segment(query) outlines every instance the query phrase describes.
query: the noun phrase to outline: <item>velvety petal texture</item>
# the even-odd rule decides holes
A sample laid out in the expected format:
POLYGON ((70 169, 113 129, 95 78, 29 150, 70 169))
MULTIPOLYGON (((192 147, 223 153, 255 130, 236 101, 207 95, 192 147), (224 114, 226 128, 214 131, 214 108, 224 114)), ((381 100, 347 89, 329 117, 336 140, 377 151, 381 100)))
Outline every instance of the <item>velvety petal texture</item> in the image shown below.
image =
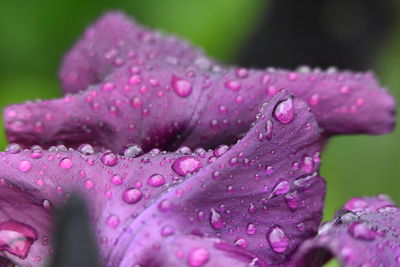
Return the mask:
POLYGON ((288 262, 292 254, 304 240, 315 235, 321 217, 326 184, 318 174, 320 129, 307 104, 281 90, 269 104, 264 104, 249 132, 233 146, 222 145, 213 150, 196 149, 193 153, 188 147, 181 147, 177 152, 169 153, 154 149, 148 153, 134 158, 119 156, 109 152, 93 154, 93 148, 88 145, 81 145, 80 151, 68 150, 63 146, 53 147, 48 152, 35 147, 29 150, 21 150, 15 145, 9 146, 8 151, 0 154, 1 181, 0 185, 1 207, 6 207, 0 217, 0 254, 16 264, 43 266, 52 252, 49 239, 49 230, 52 224, 50 210, 64 202, 66 196, 73 192, 80 194, 87 201, 90 219, 93 224, 103 263, 107 266, 131 266, 136 263, 145 266, 168 266, 172 264, 179 266, 246 266, 251 263, 255 266, 266 266, 288 262), (13 242, 15 237, 23 237, 23 244, 13 242))
POLYGON ((302 68, 297 71, 291 71, 271 68, 264 70, 250 70, 242 68, 226 68, 207 58, 203 53, 177 38, 147 29, 119 13, 108 13, 87 30, 81 39, 66 57, 60 71, 61 82, 65 92, 73 94, 58 100, 33 102, 8 107, 3 114, 9 140, 27 145, 38 144, 45 145, 63 143, 71 146, 85 142, 120 153, 127 144, 134 143, 141 145, 146 152, 154 147, 170 150, 182 146, 212 148, 221 143, 233 143, 246 132, 261 104, 272 99, 282 87, 293 95, 307 101, 326 135, 359 133, 380 134, 390 132, 394 124, 394 99, 379 85, 372 73, 358 73, 302 68))
POLYGON ((345 207, 336 214, 331 222, 327 222, 320 227, 319 234, 313 239, 304 242, 299 249, 295 258, 295 266, 300 266, 308 267, 321 266, 333 256, 336 257, 343 267, 363 266, 367 267, 380 266, 400 266, 400 209, 393 204, 387 197, 382 195, 375 198, 358 198, 352 199, 346 203, 345 207))

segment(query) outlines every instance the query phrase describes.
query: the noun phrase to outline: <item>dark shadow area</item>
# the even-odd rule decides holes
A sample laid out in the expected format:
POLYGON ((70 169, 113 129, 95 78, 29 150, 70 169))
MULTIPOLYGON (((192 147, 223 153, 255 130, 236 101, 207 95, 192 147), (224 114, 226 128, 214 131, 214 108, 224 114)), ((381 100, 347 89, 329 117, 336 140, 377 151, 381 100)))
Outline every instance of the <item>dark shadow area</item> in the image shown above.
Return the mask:
POLYGON ((287 68, 295 68, 301 65, 326 68, 331 66, 335 66, 342 69, 365 70, 370 68, 395 25, 396 9, 396 0, 271 0, 270 5, 266 5, 263 16, 252 37, 245 46, 237 61, 238 64, 254 67, 264 67, 271 66, 287 68))
POLYGON ((96 248, 88 218, 83 201, 75 196, 71 196, 66 205, 56 212, 56 231, 54 236, 55 250, 55 254, 50 267, 100 267, 97 250, 96 248))

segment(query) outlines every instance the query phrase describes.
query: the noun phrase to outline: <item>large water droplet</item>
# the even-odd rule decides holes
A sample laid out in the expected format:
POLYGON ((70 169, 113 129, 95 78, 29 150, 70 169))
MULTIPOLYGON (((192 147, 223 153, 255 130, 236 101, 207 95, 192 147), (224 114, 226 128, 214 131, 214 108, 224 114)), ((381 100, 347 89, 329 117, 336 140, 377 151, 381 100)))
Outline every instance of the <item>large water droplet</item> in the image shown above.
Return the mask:
POLYGON ((178 175, 183 176, 194 173, 199 170, 202 166, 202 163, 196 158, 192 156, 184 156, 179 158, 173 163, 172 168, 178 175))
POLYGON ((22 259, 26 258, 29 252, 30 248, 33 243, 38 237, 37 231, 29 225, 14 220, 10 220, 0 224, 0 251, 4 250, 22 259))
POLYGON ((271 198, 275 196, 276 196, 287 193, 289 191, 290 187, 288 180, 280 179, 277 183, 272 190, 270 197, 271 198))
POLYGON ((283 253, 287 249, 289 242, 289 241, 285 233, 280 227, 275 225, 276 226, 273 226, 268 230, 267 237, 268 242, 273 251, 277 253, 283 253))
POLYGON ((288 98, 279 102, 275 107, 273 114, 274 118, 278 120, 280 122, 284 124, 287 124, 293 121, 295 112, 294 109, 293 101, 291 97, 288 97, 288 98))
POLYGON ((177 95, 181 97, 186 97, 190 95, 192 91, 192 84, 189 82, 180 78, 173 76, 172 79, 172 87, 177 95))
POLYGON ((204 248, 195 248, 189 253, 188 262, 190 266, 193 266, 197 267, 199 266, 203 266, 209 261, 210 257, 209 252, 204 248))
POLYGON ((124 157, 129 158, 133 158, 137 157, 142 154, 143 154, 143 151, 140 145, 134 144, 127 146, 123 153, 124 157))

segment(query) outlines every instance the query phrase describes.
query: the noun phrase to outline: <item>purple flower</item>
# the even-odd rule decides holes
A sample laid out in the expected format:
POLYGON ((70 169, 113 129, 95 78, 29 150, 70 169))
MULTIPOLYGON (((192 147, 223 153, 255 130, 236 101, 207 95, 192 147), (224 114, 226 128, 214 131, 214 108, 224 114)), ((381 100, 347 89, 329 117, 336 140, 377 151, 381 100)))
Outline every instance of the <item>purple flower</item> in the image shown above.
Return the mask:
POLYGON ((288 89, 289 93, 308 102, 326 135, 363 133, 378 134, 390 132, 394 124, 394 100, 377 82, 372 73, 360 73, 313 70, 302 68, 296 72, 278 69, 254 70, 223 67, 180 39, 149 30, 117 13, 109 13, 87 30, 82 38, 65 58, 60 73, 62 86, 66 95, 63 99, 23 104, 7 107, 4 116, 9 141, 29 145, 39 144, 46 146, 60 142, 72 146, 87 142, 119 152, 129 143, 138 143, 146 151, 156 147, 169 150, 182 146, 212 148, 221 143, 233 143, 247 131, 262 103, 270 100, 282 88, 288 89))
POLYGON ((394 126, 394 101, 377 83, 371 73, 355 74, 348 72, 293 72, 269 69, 265 71, 223 68, 183 42, 142 28, 119 14, 107 15, 86 31, 84 37, 66 58, 60 74, 65 92, 73 93, 63 99, 11 106, 4 112, 9 139, 26 145, 37 144, 48 146, 61 142, 73 146, 86 142, 77 150, 67 149, 62 145, 44 150, 37 145, 24 150, 18 145, 12 144, 0 156, 0 265, 7 260, 20 265, 44 266, 51 256, 52 208, 63 204, 70 193, 79 193, 86 201, 104 266, 250 266, 311 266, 311 261, 328 259, 331 254, 337 255, 345 267, 380 263, 391 264, 398 260, 387 251, 368 254, 370 249, 397 249, 398 209, 386 198, 352 199, 332 222, 320 226, 326 183, 319 175, 321 145, 327 136, 348 133, 364 133, 377 134, 389 132, 394 126), (320 248, 328 251, 323 258, 315 258, 320 248), (175 152, 160 151, 157 147, 170 150, 178 148, 175 152), (95 153, 96 148, 103 148, 103 153, 95 153))

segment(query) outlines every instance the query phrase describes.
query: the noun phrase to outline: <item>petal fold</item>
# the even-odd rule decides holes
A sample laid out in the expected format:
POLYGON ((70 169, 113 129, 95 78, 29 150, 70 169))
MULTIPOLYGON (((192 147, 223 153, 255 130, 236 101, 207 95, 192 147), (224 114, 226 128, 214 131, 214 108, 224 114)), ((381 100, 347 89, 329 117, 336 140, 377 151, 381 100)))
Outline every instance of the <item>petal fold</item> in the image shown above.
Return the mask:
POLYGON ((393 129, 395 121, 395 101, 379 84, 372 73, 338 72, 334 70, 322 71, 318 69, 311 70, 306 68, 295 71, 277 69, 255 70, 222 66, 205 56, 202 52, 176 37, 149 30, 119 13, 107 13, 87 30, 80 40, 66 56, 60 71, 61 83, 66 93, 74 93, 61 100, 44 101, 11 106, 4 111, 4 119, 9 140, 27 145, 38 144, 45 145, 63 143, 69 146, 85 142, 120 152, 125 145, 133 143, 139 144, 147 151, 154 147, 171 150, 181 146, 212 148, 221 143, 233 143, 247 131, 261 104, 270 100, 282 88, 309 103, 326 135, 367 133, 372 134, 388 133, 393 129))
POLYGON ((398 266, 400 263, 400 241, 399 237, 400 213, 400 209, 396 206, 385 196, 382 195, 374 198, 357 198, 349 200, 343 209, 338 212, 331 221, 321 225, 319 233, 315 238, 305 241, 300 247, 295 256, 294 266, 321 266, 329 260, 332 256, 337 258, 343 267, 358 266, 398 266))

